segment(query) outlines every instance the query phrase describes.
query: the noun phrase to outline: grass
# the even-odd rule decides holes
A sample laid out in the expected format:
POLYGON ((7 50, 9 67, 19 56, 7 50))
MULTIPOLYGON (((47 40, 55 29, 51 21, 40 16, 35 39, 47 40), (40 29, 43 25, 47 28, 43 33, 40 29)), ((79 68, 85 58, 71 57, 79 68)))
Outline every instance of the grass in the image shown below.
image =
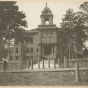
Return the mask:
POLYGON ((88 84, 88 71, 80 71, 80 82, 76 83, 75 80, 75 71, 65 71, 63 72, 39 72, 25 73, 0 73, 0 86, 87 86, 88 84))

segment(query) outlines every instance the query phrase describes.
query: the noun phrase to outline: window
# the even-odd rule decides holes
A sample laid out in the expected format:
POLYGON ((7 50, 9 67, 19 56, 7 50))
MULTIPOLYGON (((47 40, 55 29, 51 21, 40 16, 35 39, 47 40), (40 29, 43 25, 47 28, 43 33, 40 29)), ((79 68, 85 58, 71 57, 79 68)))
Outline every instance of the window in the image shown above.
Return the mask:
POLYGON ((44 38, 44 42, 47 42, 47 38, 44 38))
POLYGON ((45 42, 44 39, 45 38, 42 38, 42 42, 45 42))
POLYGON ((51 42, 54 42, 54 38, 51 38, 51 42))
POLYGON ((27 59, 29 59, 29 56, 27 56, 27 59))
POLYGON ((23 56, 23 60, 27 59, 26 58, 26 56, 23 56))
POLYGON ((19 46, 19 42, 15 41, 17 42, 15 42, 16 46, 19 46))
POLYGON ((50 35, 53 35, 53 33, 50 33, 50 35))
POLYGON ((38 53, 38 49, 37 47, 37 51, 38 53))
POLYGON ((33 44, 33 39, 29 40, 26 42, 29 44, 33 44))
POLYGON ((50 42, 50 38, 47 38, 47 42, 49 43, 50 42))
POLYGON ((45 25, 49 25, 49 21, 47 21, 46 20, 45 25))
POLYGON ((44 36, 44 33, 42 33, 42 36, 44 36))
POLYGON ((10 50, 10 54, 12 54, 12 50, 10 50))
POLYGON ((31 59, 33 59, 33 56, 31 56, 31 59))
POLYGON ((17 55, 16 58, 17 61, 19 59, 17 55))
POLYGON ((16 53, 18 53, 18 48, 16 48, 16 53))
POLYGON ((48 40, 49 44, 50 42, 50 37, 48 40))
POLYGON ((27 48, 27 53, 29 53, 29 48, 27 48))
POLYGON ((49 33, 46 33, 46 35, 49 35, 49 33))
POLYGON ((12 56, 10 56, 10 61, 12 61, 12 56))
POLYGON ((48 41, 49 37, 48 39, 47 37, 47 43, 48 41))
POLYGON ((31 39, 31 44, 33 44, 33 39, 31 39))
POLYGON ((33 48, 31 48, 31 53, 33 53, 33 48))

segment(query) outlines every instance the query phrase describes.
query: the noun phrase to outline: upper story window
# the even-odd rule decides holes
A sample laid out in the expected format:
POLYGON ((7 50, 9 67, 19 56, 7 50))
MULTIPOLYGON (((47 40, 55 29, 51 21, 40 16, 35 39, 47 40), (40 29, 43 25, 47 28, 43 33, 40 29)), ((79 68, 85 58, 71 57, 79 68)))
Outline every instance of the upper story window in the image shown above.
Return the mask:
POLYGON ((16 58, 17 61, 19 59, 17 55, 16 58))
POLYGON ((51 42, 54 42, 54 38, 51 38, 51 42))
POLYGON ((29 40, 28 39, 27 44, 33 44, 33 39, 29 40))
POLYGON ((18 53, 18 48, 16 48, 16 53, 18 53))
POLYGON ((19 46, 19 42, 17 41, 15 41, 15 45, 18 46, 19 46))
POLYGON ((46 42, 45 41, 44 39, 46 38, 42 38, 42 42, 46 42))
POLYGON ((37 51, 38 53, 38 49, 37 47, 37 51))
POLYGON ((29 59, 29 56, 27 56, 27 59, 29 59))
POLYGON ((33 48, 31 48, 31 53, 33 53, 33 48))
POLYGON ((29 48, 27 48, 27 53, 29 53, 29 48))
POLYGON ((33 59, 33 56, 31 56, 31 59, 33 59))
POLYGON ((49 33, 46 33, 46 35, 49 35, 49 33))
POLYGON ((50 43, 54 42, 54 38, 52 37, 44 37, 43 39, 42 37, 42 42, 45 43, 50 43))
POLYGON ((12 56, 10 56, 10 61, 12 61, 12 56))
POLYGON ((44 34, 46 33, 42 33, 42 36, 46 35, 44 34))
POLYGON ((53 35, 52 31, 50 34, 51 35, 53 35))

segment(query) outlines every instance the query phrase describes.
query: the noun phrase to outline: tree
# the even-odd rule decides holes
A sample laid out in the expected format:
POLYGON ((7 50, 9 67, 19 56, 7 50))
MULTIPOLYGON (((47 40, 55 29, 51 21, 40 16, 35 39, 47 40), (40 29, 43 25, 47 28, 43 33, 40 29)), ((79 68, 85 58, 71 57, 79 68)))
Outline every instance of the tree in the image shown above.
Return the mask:
POLYGON ((3 45, 1 45, 3 41, 3 38, 7 43, 8 41, 8 40, 20 38, 19 41, 21 39, 22 35, 22 30, 25 28, 23 27, 27 27, 27 23, 25 19, 25 17, 26 17, 24 13, 20 11, 19 10, 18 5, 17 7, 16 2, 12 1, 0 1, 0 59, 1 57, 1 46, 3 45))
POLYGON ((63 19, 62 17, 61 29, 62 27, 63 31, 62 32, 64 36, 63 39, 67 40, 65 42, 66 46, 67 45, 69 53, 68 58, 69 56, 69 60, 71 56, 70 57, 71 53, 70 55, 71 49, 72 37, 73 33, 72 32, 72 27, 73 29, 75 25, 74 24, 74 16, 75 14, 72 9, 68 9, 66 12, 66 16, 65 14, 63 19))
POLYGON ((84 2, 84 3, 80 5, 80 9, 83 14, 84 19, 84 23, 87 28, 85 31, 85 33, 87 33, 88 35, 88 2, 84 2))
POLYGON ((77 57, 76 53, 77 55, 77 51, 76 51, 79 45, 81 45, 82 46, 84 41, 86 37, 85 33, 84 32, 85 27, 86 28, 84 24, 84 23, 83 19, 84 21, 83 14, 84 13, 80 12, 74 13, 72 9, 68 9, 66 12, 66 15, 63 16, 65 16, 62 20, 61 26, 63 30, 62 32, 64 36, 63 40, 65 38, 66 39, 66 43, 64 43, 68 46, 66 46, 68 49, 69 53, 68 57, 69 55, 69 59, 74 56, 76 56, 73 58, 77 58, 77 57))

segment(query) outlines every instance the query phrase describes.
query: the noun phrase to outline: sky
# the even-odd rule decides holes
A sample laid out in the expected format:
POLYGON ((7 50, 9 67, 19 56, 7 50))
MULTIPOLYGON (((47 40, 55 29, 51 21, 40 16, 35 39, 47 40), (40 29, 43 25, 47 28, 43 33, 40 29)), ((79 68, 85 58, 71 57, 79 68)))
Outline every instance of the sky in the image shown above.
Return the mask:
MULTIPOLYGON (((40 14, 41 16, 41 10, 42 12, 45 6, 46 6, 46 2, 47 2, 47 6, 49 7, 52 12, 54 16, 53 21, 54 25, 55 23, 57 27, 60 27, 60 23, 62 22, 62 19, 66 13, 66 10, 70 9, 68 8, 73 9, 74 12, 78 12, 79 11, 79 7, 83 2, 84 4, 85 0, 74 0, 75 1, 71 0, 39 0, 41 1, 37 0, 29 0, 23 1, 25 0, 19 0, 21 1, 17 1, 17 5, 19 6, 19 10, 24 12, 26 16, 26 18, 24 19, 26 19, 28 24, 28 28, 26 28, 26 30, 30 30, 39 27, 37 26, 41 24, 40 14)), ((87 45, 88 48, 88 41, 86 45, 87 45)), ((88 0, 86 0, 87 2, 88 0)))
POLYGON ((74 12, 77 12, 79 10, 79 6, 84 2, 86 1, 84 0, 80 1, 82 0, 77 1, 77 0, 76 1, 74 0, 75 1, 69 0, 71 1, 65 0, 40 0, 42 1, 34 0, 28 0, 24 1, 17 1, 17 5, 19 6, 19 10, 24 12, 26 14, 26 18, 28 25, 27 31, 28 30, 29 30, 39 27, 37 26, 41 24, 40 14, 41 16, 41 10, 42 12, 45 6, 46 6, 46 2, 47 2, 47 6, 49 7, 52 12, 54 16, 53 21, 53 23, 57 25, 57 27, 60 27, 60 23, 62 22, 63 15, 65 15, 67 9, 68 11, 69 8, 73 9, 74 12))

